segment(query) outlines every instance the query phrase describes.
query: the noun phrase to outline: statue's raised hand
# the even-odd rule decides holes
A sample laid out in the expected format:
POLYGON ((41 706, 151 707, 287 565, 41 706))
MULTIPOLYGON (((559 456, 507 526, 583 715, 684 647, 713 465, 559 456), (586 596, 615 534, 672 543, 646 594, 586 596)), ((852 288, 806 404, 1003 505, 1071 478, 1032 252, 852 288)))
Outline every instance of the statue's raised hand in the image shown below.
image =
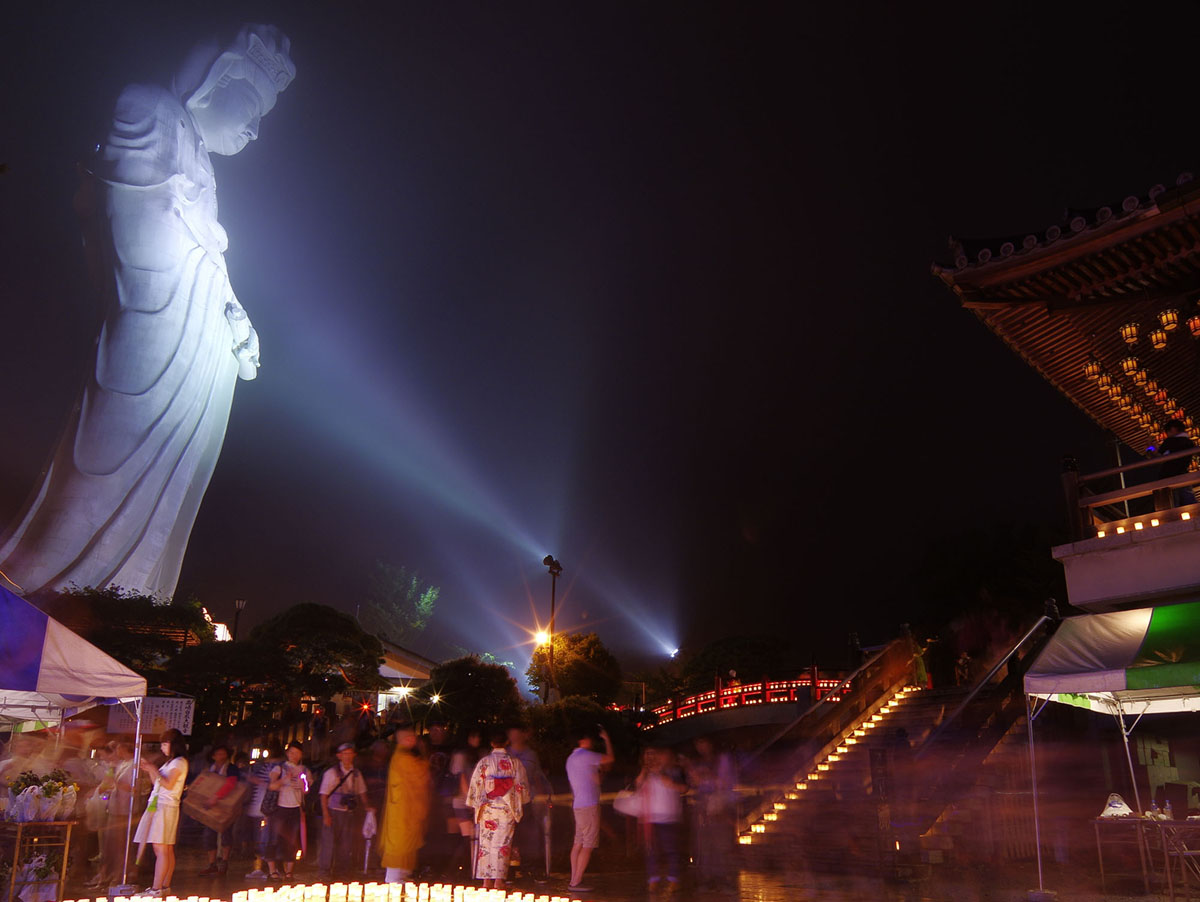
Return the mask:
POLYGON ((238 374, 241 379, 247 381, 255 380, 260 362, 259 356, 260 350, 258 335, 252 325, 244 308, 236 300, 226 303, 225 314, 232 332, 232 350, 238 361, 238 374))

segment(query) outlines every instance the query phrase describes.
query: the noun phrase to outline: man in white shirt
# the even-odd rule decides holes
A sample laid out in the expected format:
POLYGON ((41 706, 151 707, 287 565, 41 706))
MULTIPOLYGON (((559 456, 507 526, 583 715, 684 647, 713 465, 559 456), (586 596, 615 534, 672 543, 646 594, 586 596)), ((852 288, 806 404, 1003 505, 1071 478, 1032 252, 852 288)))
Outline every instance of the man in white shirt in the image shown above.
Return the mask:
POLYGON ((328 882, 334 870, 348 871, 352 864, 356 836, 360 835, 363 815, 367 811, 373 811, 368 806, 366 783, 361 773, 354 765, 356 754, 354 744, 347 742, 338 746, 337 753, 338 764, 325 770, 319 790, 323 821, 322 837, 318 865, 321 882, 328 882))
POLYGON ((590 734, 580 735, 576 748, 567 759, 566 769, 573 796, 573 810, 575 821, 575 837, 571 852, 571 875, 569 889, 572 894, 592 891, 590 887, 582 886, 582 879, 593 849, 598 846, 600 818, 600 771, 615 760, 611 739, 604 729, 600 727, 598 735, 605 745, 604 755, 592 750, 593 740, 590 734))

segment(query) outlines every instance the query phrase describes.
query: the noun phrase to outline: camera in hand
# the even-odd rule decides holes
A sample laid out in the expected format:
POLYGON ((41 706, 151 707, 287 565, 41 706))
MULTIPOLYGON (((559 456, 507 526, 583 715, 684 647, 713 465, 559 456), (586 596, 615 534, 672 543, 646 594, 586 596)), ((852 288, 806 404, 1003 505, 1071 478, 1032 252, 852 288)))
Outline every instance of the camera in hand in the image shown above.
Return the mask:
POLYGON ((343 798, 343 804, 346 811, 353 811, 357 809, 360 800, 355 796, 351 795, 345 795, 343 798))

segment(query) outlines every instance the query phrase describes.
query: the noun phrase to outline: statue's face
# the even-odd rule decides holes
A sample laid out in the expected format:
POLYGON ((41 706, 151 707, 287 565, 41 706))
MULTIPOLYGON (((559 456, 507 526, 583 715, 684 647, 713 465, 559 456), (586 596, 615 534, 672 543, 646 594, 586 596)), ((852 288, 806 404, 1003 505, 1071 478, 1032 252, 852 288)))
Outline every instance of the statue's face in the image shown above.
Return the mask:
POLYGON ((248 79, 235 78, 226 85, 214 88, 203 103, 192 105, 191 110, 203 140, 210 151, 223 155, 234 155, 257 137, 263 106, 262 98, 248 79))

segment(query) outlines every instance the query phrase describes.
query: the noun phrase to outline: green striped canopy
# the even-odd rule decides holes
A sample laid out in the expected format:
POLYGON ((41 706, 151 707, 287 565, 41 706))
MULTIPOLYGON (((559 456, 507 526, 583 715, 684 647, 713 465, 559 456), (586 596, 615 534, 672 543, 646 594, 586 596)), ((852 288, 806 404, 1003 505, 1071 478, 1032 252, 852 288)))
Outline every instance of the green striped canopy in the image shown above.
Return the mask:
POLYGON ((1026 694, 1113 714, 1121 711, 1128 714, 1161 713, 1200 710, 1200 601, 1181 604, 1066 618, 1026 674, 1024 682, 1026 694))

